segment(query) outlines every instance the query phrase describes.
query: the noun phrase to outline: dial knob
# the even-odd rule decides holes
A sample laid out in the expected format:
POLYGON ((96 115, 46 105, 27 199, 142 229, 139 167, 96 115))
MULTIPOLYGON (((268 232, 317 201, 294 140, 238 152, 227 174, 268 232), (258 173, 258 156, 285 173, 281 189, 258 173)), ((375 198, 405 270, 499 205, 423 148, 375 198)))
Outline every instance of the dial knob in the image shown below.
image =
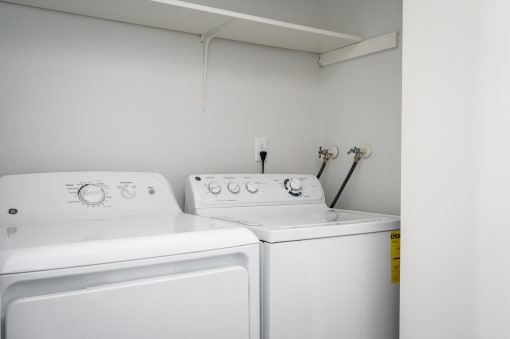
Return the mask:
POLYGON ((232 181, 228 183, 228 190, 232 193, 237 194, 235 193, 239 193, 240 189, 239 183, 235 182, 232 181))
POLYGON ((302 195, 302 184, 300 180, 292 178, 289 178, 284 180, 284 187, 290 195, 298 197, 302 195))
POLYGON ((256 184, 251 182, 247 183, 246 184, 246 188, 248 191, 248 192, 252 193, 256 193, 258 190, 258 188, 256 184))
POLYGON ((290 179, 289 184, 288 182, 288 187, 289 187, 291 191, 298 191, 302 189, 302 185, 300 181, 296 179, 290 179))
POLYGON ((208 188, 211 193, 215 194, 219 194, 221 191, 221 186, 218 182, 214 181, 210 183, 209 182, 208 188))
POLYGON ((126 185, 121 188, 121 194, 126 198, 130 199, 135 197, 136 196, 136 192, 133 186, 126 185))
POLYGON ((102 188, 96 185, 92 184, 87 184, 80 187, 78 191, 78 196, 80 200, 84 203, 88 205, 98 205, 105 201, 105 193, 102 188))

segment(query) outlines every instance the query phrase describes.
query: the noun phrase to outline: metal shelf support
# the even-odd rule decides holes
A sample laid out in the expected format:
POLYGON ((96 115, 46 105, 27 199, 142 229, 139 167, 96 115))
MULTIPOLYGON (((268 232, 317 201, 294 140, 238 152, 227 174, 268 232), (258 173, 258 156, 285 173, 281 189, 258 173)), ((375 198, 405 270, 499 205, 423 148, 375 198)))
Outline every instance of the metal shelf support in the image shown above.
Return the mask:
POLYGON ((220 33, 222 29, 235 20, 236 19, 232 19, 219 26, 201 35, 200 40, 202 44, 202 112, 205 112, 206 101, 207 87, 208 60, 209 50, 209 45, 212 40, 220 33))
POLYGON ((396 48, 398 45, 398 32, 393 32, 384 35, 368 39, 328 52, 320 54, 319 61, 320 66, 326 66, 335 63, 346 61, 355 58, 375 53, 389 49, 396 48))

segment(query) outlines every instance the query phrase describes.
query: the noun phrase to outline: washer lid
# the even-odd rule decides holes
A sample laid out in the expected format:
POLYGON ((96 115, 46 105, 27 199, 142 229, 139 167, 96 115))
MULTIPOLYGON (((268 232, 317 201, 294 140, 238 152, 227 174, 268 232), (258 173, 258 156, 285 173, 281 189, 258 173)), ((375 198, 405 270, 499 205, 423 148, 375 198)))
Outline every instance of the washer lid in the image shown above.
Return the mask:
POLYGON ((7 274, 93 265, 205 251, 259 243, 258 239, 247 229, 223 222, 181 213, 169 215, 117 218, 104 220, 43 223, 5 224, 0 226, 0 275, 7 274))
POLYGON ((268 242, 279 242, 350 235, 396 230, 400 228, 400 217, 391 215, 369 213, 347 210, 331 209, 324 205, 302 205, 300 206, 278 206, 251 208, 217 209, 210 216, 215 219, 224 220, 249 227, 261 240, 268 242))

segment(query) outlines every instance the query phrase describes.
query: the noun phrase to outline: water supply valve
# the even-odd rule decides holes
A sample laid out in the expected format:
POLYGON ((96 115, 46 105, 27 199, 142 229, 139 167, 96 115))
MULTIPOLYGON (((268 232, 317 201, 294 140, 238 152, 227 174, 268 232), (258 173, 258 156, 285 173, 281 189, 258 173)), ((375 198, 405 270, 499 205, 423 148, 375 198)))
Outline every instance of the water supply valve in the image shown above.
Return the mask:
POLYGON ((355 161, 357 161, 361 160, 362 157, 364 159, 369 158, 372 152, 370 145, 369 145, 366 144, 361 147, 357 147, 355 146, 348 151, 347 154, 355 153, 354 154, 355 161))
POLYGON ((320 158, 322 157, 324 162, 326 162, 331 159, 335 159, 338 155, 339 151, 337 146, 332 146, 326 149, 321 146, 320 145, 318 153, 318 157, 320 158))

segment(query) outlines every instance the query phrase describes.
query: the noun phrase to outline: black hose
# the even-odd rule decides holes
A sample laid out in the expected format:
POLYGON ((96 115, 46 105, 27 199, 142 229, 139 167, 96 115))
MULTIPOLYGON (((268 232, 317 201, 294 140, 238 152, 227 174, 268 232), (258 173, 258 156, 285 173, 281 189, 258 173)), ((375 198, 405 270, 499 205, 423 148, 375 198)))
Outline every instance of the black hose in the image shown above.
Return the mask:
POLYGON ((322 165, 317 175, 317 179, 319 179, 322 174, 323 171, 326 165, 326 161, 323 161, 322 165))
POLYGON ((346 177, 343 182, 334 199, 330 206, 330 208, 334 208, 337 202, 343 191, 356 167, 357 164, 359 160, 357 159, 355 159, 346 177))

